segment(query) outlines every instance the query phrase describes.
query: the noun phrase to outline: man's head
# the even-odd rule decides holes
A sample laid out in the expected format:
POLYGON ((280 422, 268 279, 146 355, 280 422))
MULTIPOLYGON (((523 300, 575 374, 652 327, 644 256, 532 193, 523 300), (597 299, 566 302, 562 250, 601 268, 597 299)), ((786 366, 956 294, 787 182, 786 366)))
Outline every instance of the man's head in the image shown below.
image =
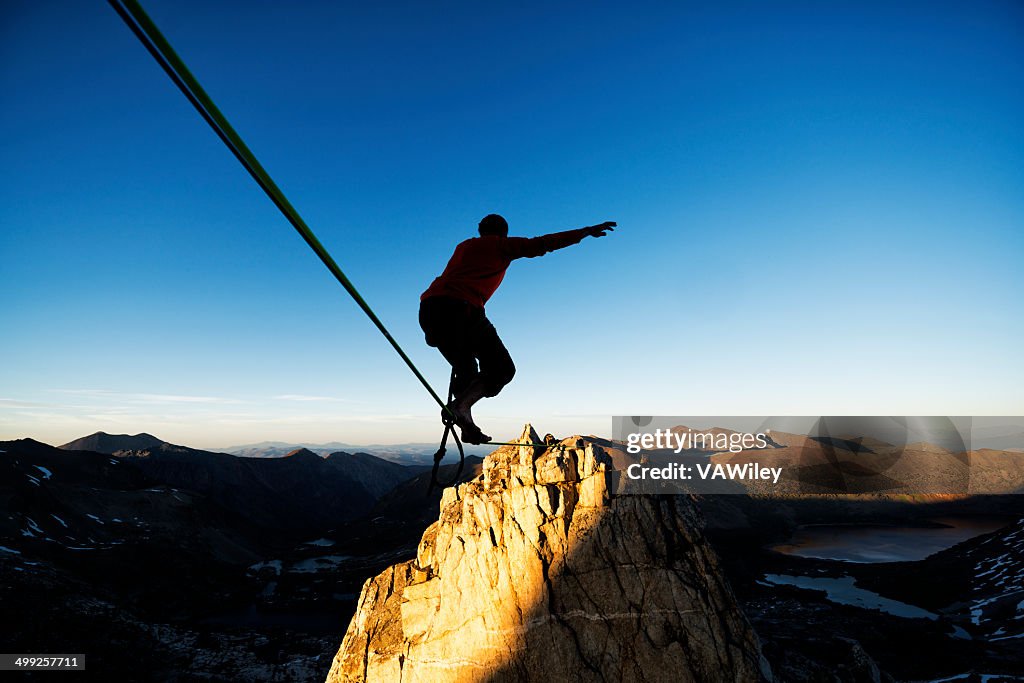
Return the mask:
POLYGON ((495 235, 505 237, 508 235, 508 225, 506 221, 502 216, 495 214, 491 214, 484 217, 480 222, 478 226, 480 236, 495 235))

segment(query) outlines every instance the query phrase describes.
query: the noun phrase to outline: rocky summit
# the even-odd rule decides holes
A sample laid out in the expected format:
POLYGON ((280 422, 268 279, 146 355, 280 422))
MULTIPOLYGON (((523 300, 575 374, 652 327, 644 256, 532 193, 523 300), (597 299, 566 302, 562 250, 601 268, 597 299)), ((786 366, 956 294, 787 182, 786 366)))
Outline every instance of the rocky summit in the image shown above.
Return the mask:
MULTIPOLYGON (((331 668, 327 681, 595 681, 755 681, 772 679, 757 638, 738 606, 701 531, 700 517, 690 499, 677 496, 612 496, 609 491, 610 455, 587 438, 573 437, 543 448, 526 445, 503 447, 486 458, 478 478, 443 492, 439 519, 424 531, 415 559, 392 566, 364 584, 356 611, 331 668)), ((528 424, 517 443, 540 444, 538 436, 528 424)))

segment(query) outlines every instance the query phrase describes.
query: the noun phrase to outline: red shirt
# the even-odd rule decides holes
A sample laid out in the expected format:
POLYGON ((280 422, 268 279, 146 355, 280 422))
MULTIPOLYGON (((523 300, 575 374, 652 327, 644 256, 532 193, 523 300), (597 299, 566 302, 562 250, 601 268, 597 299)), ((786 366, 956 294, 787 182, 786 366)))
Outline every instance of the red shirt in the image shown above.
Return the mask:
POLYGON ((420 297, 421 301, 429 297, 443 296, 462 300, 482 309, 503 280, 506 271, 512 260, 523 257, 537 257, 549 252, 578 243, 589 233, 585 228, 529 238, 487 235, 466 240, 459 244, 444 270, 420 297))

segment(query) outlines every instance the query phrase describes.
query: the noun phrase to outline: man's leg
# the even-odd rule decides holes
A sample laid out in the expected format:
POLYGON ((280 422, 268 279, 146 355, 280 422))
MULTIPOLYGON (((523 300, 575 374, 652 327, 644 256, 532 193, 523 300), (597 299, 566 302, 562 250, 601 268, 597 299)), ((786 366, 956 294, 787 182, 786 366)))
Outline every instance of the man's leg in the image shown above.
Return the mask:
MULTIPOLYGON (((453 407, 457 415, 475 427, 471 412, 472 406, 482 398, 496 396, 511 380, 515 373, 515 366, 506 348, 499 338, 495 329, 486 317, 481 316, 472 327, 469 337, 474 355, 479 359, 479 376, 461 393, 457 394, 457 399, 453 407)), ((464 429, 464 439, 474 443, 473 438, 479 438, 483 441, 489 441, 490 437, 481 433, 467 436, 464 429)))
POLYGON ((472 338, 474 354, 479 361, 480 375, 484 397, 494 397, 512 380, 516 372, 516 368, 510 355, 490 321, 485 316, 480 323, 474 327, 472 338))
POLYGON ((482 433, 474 423, 469 409, 463 411, 458 408, 460 397, 473 396, 479 383, 479 371, 473 349, 473 329, 477 321, 484 318, 482 312, 472 311, 461 302, 438 298, 431 298, 422 302, 420 309, 420 324, 425 334, 428 345, 437 348, 452 366, 454 373, 451 390, 454 397, 451 407, 457 424, 461 428, 464 442, 477 443, 489 441, 490 437, 482 433))
POLYGON ((477 379, 480 373, 477 366, 477 362, 468 345, 462 341, 455 341, 451 343, 439 345, 438 349, 447 361, 451 364, 454 371, 454 376, 452 382, 452 394, 457 397, 464 393, 477 379))
POLYGON ((430 298, 420 303, 419 320, 427 344, 438 349, 455 371, 452 390, 456 396, 472 383, 479 374, 476 359, 473 353, 471 341, 471 322, 465 303, 442 298, 430 298))

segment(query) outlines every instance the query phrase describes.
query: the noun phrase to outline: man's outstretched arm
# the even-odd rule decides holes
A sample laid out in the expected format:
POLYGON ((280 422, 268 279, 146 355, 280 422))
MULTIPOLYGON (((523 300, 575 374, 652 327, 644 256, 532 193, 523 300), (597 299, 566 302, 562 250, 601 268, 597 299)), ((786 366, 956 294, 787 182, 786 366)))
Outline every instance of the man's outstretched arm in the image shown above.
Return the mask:
POLYGON ((513 259, 523 257, 538 257, 555 250, 567 247, 578 243, 588 236, 597 237, 604 237, 609 231, 613 231, 617 223, 612 221, 607 221, 597 225, 530 238, 511 237, 507 240, 509 255, 513 259))

